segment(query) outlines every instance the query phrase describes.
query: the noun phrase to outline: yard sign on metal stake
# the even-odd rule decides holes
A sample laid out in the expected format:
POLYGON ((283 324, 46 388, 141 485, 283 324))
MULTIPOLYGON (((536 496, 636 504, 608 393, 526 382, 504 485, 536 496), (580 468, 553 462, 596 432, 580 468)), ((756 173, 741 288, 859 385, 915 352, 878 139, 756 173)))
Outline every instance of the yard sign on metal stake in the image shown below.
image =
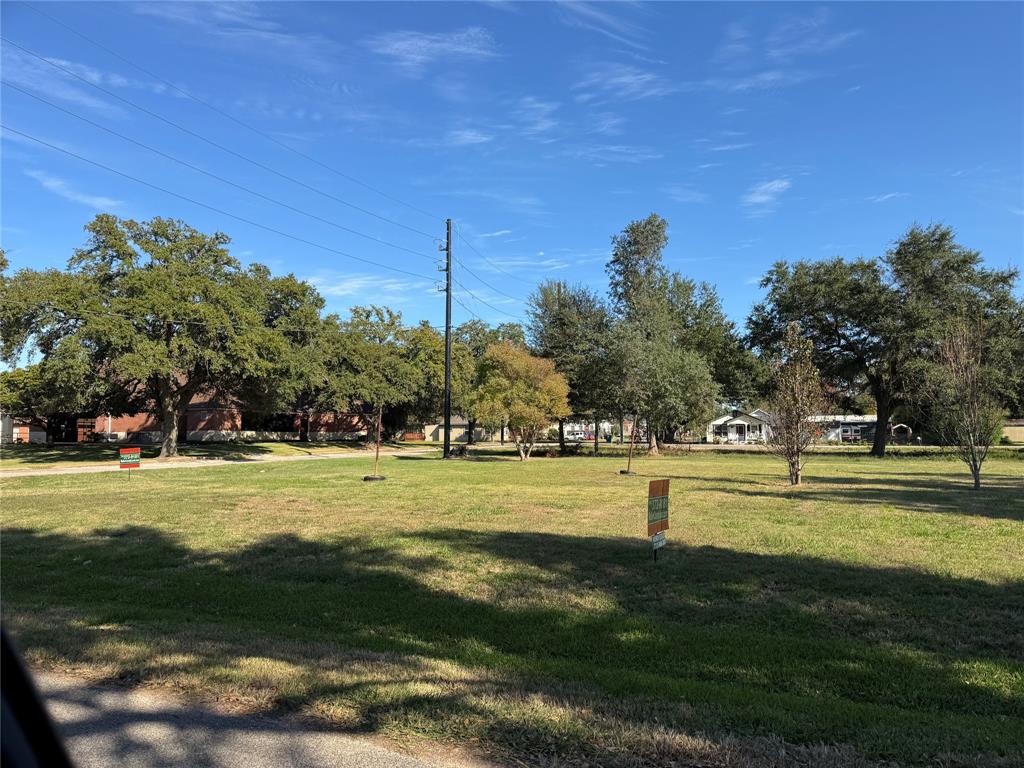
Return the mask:
POLYGON ((650 537, 655 561, 657 558, 657 550, 665 545, 665 532, 669 527, 669 479, 663 480, 652 480, 649 484, 648 511, 648 536, 650 537))
POLYGON ((121 447, 119 450, 119 465, 121 469, 128 469, 128 477, 130 481, 130 474, 131 468, 140 468, 141 451, 141 447, 121 447))

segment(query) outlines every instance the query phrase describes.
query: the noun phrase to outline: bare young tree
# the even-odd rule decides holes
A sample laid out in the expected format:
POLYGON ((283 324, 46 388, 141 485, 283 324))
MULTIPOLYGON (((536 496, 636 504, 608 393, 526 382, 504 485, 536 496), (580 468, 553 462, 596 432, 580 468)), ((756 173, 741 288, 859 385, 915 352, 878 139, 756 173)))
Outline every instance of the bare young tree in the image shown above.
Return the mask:
POLYGON ((957 455, 970 468, 975 491, 981 488, 981 469, 991 446, 1001 431, 1004 414, 993 392, 991 382, 984 364, 984 329, 981 321, 972 321, 962 317, 952 320, 935 354, 935 365, 924 389, 932 427, 942 442, 952 447, 957 455))
POLYGON ((826 401, 819 371, 813 362, 813 344, 803 336, 798 323, 790 323, 787 327, 782 347, 782 358, 773 369, 773 394, 768 407, 769 414, 766 442, 769 451, 786 461, 791 485, 801 485, 805 452, 819 433, 818 425, 810 418, 824 409, 826 401))

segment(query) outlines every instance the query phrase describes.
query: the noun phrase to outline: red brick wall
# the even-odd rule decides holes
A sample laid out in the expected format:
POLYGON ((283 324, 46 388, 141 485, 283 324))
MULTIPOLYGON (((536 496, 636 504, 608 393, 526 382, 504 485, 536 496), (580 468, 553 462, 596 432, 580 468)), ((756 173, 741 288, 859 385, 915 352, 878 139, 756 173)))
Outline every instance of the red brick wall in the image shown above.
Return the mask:
POLYGON ((186 416, 187 430, 192 431, 209 430, 236 431, 241 429, 241 413, 234 409, 225 409, 204 408, 187 411, 186 416))
POLYGON ((361 414, 342 414, 327 413, 323 414, 313 414, 310 419, 310 432, 335 432, 339 433, 360 431, 365 429, 366 425, 361 414))
MULTIPOLYGON (((154 415, 149 413, 140 413, 140 414, 111 417, 110 424, 110 431, 118 433, 142 431, 159 431, 159 424, 154 415)), ((96 430, 102 432, 107 431, 107 418, 105 414, 96 415, 96 430)))

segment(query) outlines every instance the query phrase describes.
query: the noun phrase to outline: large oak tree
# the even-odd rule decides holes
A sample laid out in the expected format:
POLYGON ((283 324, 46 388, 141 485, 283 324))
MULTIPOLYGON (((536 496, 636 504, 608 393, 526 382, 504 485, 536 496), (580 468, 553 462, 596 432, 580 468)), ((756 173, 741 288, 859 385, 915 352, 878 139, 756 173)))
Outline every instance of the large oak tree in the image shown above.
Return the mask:
POLYGON ((957 244, 953 230, 940 224, 927 227, 912 226, 881 259, 871 259, 777 262, 761 281, 768 294, 747 320, 752 343, 768 355, 778 349, 789 323, 797 321, 814 345, 814 361, 822 374, 841 390, 852 393, 865 390, 873 398, 878 422, 871 454, 884 456, 888 420, 897 406, 905 402, 922 380, 921 367, 942 341, 947 321, 967 309, 1004 319, 991 325, 1012 334, 1012 318, 1019 310, 1012 294, 1017 272, 984 268, 980 253, 957 244))
POLYGON ((67 270, 21 270, 3 282, 3 355, 8 362, 16 361, 27 347, 39 352, 49 376, 77 376, 84 390, 94 390, 118 404, 98 402, 91 404, 117 412, 156 410, 161 432, 161 458, 177 454, 178 424, 189 402, 198 395, 267 412, 289 405, 297 394, 303 367, 303 349, 319 331, 322 301, 311 286, 290 276, 273 277, 263 265, 242 266, 228 251, 229 238, 223 233, 205 234, 178 220, 159 218, 141 222, 101 213, 85 227, 90 240, 69 259, 67 270))

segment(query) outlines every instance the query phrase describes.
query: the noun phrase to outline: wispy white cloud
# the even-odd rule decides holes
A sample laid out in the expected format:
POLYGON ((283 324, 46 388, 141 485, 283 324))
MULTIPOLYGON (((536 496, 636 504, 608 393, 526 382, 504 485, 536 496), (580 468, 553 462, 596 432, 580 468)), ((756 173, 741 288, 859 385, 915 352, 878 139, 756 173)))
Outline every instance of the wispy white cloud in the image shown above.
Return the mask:
POLYGON ((573 87, 577 91, 576 100, 580 103, 626 102, 667 96, 677 91, 678 87, 661 75, 632 65, 619 63, 602 63, 593 66, 573 87))
MULTIPOLYGON (((4 142, 8 142, 31 148, 38 150, 46 150, 47 148, 33 140, 11 132, 7 130, 3 130, 1 135, 4 142)), ((80 149, 73 145, 59 139, 46 136, 39 136, 40 139, 46 142, 69 152, 80 153, 80 149)), ((10 157, 9 151, 7 156, 10 157)))
POLYGON ((790 16, 778 24, 768 35, 765 45, 765 52, 768 59, 787 60, 801 56, 825 54, 841 47, 859 35, 861 31, 856 29, 835 31, 830 28, 830 14, 827 8, 817 8, 814 13, 790 16))
POLYGON ((584 143, 565 147, 558 155, 589 162, 597 166, 602 166, 615 163, 639 163, 664 157, 661 152, 650 147, 625 145, 593 143, 584 143))
POLYGON ((909 193, 897 192, 891 192, 869 196, 865 200, 875 203, 880 203, 899 198, 907 197, 909 193))
POLYGON ((444 143, 449 146, 462 146, 482 144, 487 143, 493 140, 494 136, 475 129, 466 128, 468 129, 458 129, 450 131, 446 134, 444 143))
POLYGON ((733 143, 719 144, 709 147, 707 151, 718 152, 736 151, 749 148, 755 145, 750 142, 743 142, 739 143, 733 143))
POLYGON ((488 238, 499 237, 507 235, 512 234, 512 230, 503 229, 492 232, 479 234, 477 237, 482 238, 488 238))
POLYGON ((790 180, 785 178, 779 178, 758 183, 751 186, 741 199, 742 204, 750 209, 752 215, 762 215, 774 211, 778 206, 782 195, 791 188, 792 184, 790 180))
POLYGON ((748 26, 740 22, 732 22, 726 26, 724 39, 717 48, 712 60, 713 64, 727 70, 737 69, 747 64, 752 58, 754 51, 754 45, 753 36, 748 26))
POLYGON ((588 124, 591 132, 606 135, 620 135, 623 131, 623 126, 627 120, 623 116, 610 112, 600 112, 589 117, 588 124))
POLYGON ((722 40, 710 62, 714 74, 704 80, 685 84, 686 89, 698 87, 739 94, 794 86, 822 75, 811 67, 810 61, 841 48, 860 34, 860 30, 837 30, 833 28, 829 12, 824 8, 813 12, 790 15, 778 22, 764 36, 755 34, 748 23, 732 22, 726 26, 722 40))
POLYGON ((395 278, 376 275, 357 275, 334 273, 322 273, 306 278, 322 295, 334 298, 363 297, 370 295, 377 297, 402 297, 421 292, 428 288, 433 289, 433 283, 422 280, 395 278))
POLYGON ((480 27, 468 27, 463 29, 449 32, 431 33, 405 30, 380 34, 363 41, 370 50, 392 61, 403 71, 412 76, 420 76, 427 67, 438 60, 473 59, 478 61, 498 57, 497 46, 489 31, 480 27))
POLYGON ((82 204, 99 211, 105 211, 117 208, 122 205, 122 201, 100 195, 95 195, 82 192, 76 189, 66 180, 40 170, 29 169, 25 171, 26 175, 38 182, 43 188, 65 199, 82 204))
POLYGON ((519 100, 513 114, 520 124, 520 131, 523 135, 544 141, 551 141, 550 133, 559 126, 559 122, 554 116, 560 106, 557 102, 547 101, 531 96, 525 96, 519 100))
POLYGON ((815 77, 812 73, 800 70, 771 69, 740 76, 718 77, 713 77, 697 83, 688 83, 684 85, 688 89, 700 88, 739 94, 760 91, 778 89, 803 83, 815 77))
POLYGON ((661 189, 670 199, 680 203, 702 203, 707 201, 709 195, 692 187, 680 184, 670 184, 661 189))
POLYGON ((262 59, 270 57, 301 69, 324 73, 333 71, 341 46, 323 34, 298 32, 287 29, 268 12, 276 4, 238 1, 229 2, 139 2, 132 6, 136 13, 157 18, 163 22, 186 26, 197 32, 188 39, 247 52, 258 51, 262 59))
MULTIPOLYGON (((109 101, 94 89, 90 88, 74 77, 10 46, 4 46, 0 49, 3 74, 5 79, 13 84, 30 91, 42 93, 48 98, 111 114, 121 114, 125 111, 109 101)), ((52 61, 73 71, 84 69, 84 65, 79 65, 60 59, 53 58, 52 61)), ((95 69, 98 81, 103 79, 95 69)))
POLYGON ((520 256, 503 257, 489 256, 489 263, 485 262, 481 264, 480 268, 490 272, 497 272, 501 270, 522 272, 529 271, 544 270, 548 271, 565 269, 572 265, 571 261, 562 258, 547 256, 540 250, 535 256, 520 255, 520 256))
POLYGON ((556 3, 561 20, 568 26, 592 31, 635 49, 646 49, 644 41, 647 33, 644 28, 623 18, 622 14, 613 12, 609 9, 621 10, 626 4, 585 2, 579 0, 556 3))
POLYGON ((511 189, 476 187, 465 185, 454 185, 449 194, 459 197, 484 200, 494 203, 500 208, 522 215, 533 216, 544 215, 547 211, 544 202, 536 196, 521 194, 511 189))

